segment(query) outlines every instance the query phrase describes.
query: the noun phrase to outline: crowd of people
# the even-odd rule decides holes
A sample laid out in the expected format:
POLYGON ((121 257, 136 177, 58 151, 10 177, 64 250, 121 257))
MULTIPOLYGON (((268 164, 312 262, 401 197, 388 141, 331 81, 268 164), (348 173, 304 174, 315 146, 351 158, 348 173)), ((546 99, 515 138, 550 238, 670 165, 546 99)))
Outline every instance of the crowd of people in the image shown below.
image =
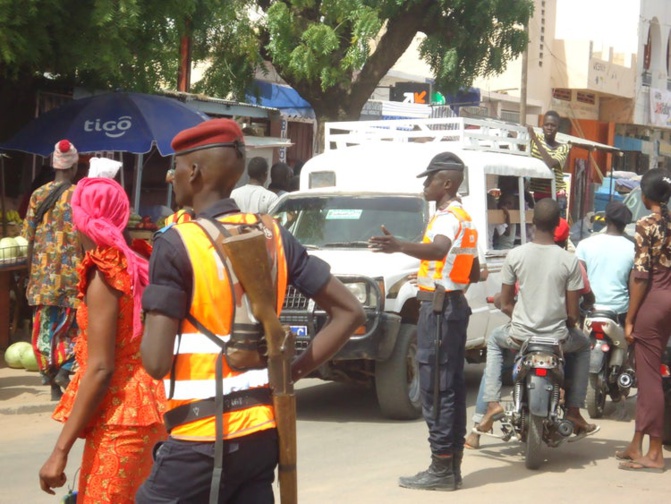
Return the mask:
MULTIPOLYGON (((58 405, 52 416, 64 426, 39 474, 41 489, 51 494, 65 483, 68 454, 78 437, 86 440, 78 483, 78 502, 103 503, 206 502, 273 503, 272 483, 278 460, 276 420, 266 366, 235 366, 224 349, 243 335, 243 349, 261 354, 263 335, 229 259, 212 253, 218 241, 243 227, 263 229, 278 314, 289 283, 328 312, 329 321, 291 365, 291 377, 297 381, 329 359, 364 321, 364 310, 350 291, 330 273, 330 265, 311 255, 286 229, 263 217, 298 175, 288 165, 254 157, 247 165, 249 184, 234 189, 245 168, 244 136, 235 121, 216 118, 179 133, 172 142, 176 165, 170 176, 176 202, 182 210, 154 237, 153 248, 134 245, 125 231, 131 210, 126 192, 114 179, 115 169, 98 171, 72 185, 79 153, 67 139, 56 144, 53 156, 54 180, 36 189, 29 202, 24 233, 30 244, 28 302, 33 308, 33 344, 42 376, 58 405)), ((624 470, 662 470, 663 403, 659 368, 671 325, 671 217, 667 205, 671 192, 671 173, 651 168, 640 181, 644 204, 651 214, 638 222, 633 243, 623 235, 632 213, 621 203, 611 203, 606 210, 607 232, 580 242, 574 254, 565 250, 568 233, 559 175, 554 199, 540 189, 533 208, 533 240, 514 248, 515 231, 509 223, 493 231, 509 249, 503 265, 501 291, 495 302, 511 321, 491 333, 472 433, 467 432, 464 357, 470 309, 464 293, 470 284, 480 281, 482 269, 477 248, 478 232, 458 193, 467 166, 454 153, 437 154, 417 177, 424 178, 424 197, 437 205, 420 244, 396 238, 383 225, 381 234, 370 238, 369 245, 376 253, 403 253, 419 259, 417 349, 422 410, 429 432, 430 464, 427 470, 399 479, 401 487, 449 491, 461 488, 464 448, 476 449, 503 410, 499 402, 505 358, 533 334, 548 334, 560 340, 572 363, 564 403, 576 439, 595 434, 600 428, 580 416, 587 388, 590 342, 578 325, 580 299, 616 311, 634 348, 638 389, 634 438, 625 450, 615 454, 624 470), (650 437, 648 452, 643 453, 643 438, 650 437)), ((544 138, 532 137, 532 152, 555 171, 567 154, 554 140, 559 116, 549 112, 544 119, 544 138)), ((506 195, 498 205, 506 214, 514 203, 506 195)))

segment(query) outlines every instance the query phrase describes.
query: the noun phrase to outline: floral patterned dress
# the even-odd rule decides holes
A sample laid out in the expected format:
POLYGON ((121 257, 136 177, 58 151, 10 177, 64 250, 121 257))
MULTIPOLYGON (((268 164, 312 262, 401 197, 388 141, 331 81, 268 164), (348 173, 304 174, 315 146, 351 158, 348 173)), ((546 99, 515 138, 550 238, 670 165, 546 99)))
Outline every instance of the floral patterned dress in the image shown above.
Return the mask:
POLYGON ((126 269, 126 259, 116 248, 98 248, 86 254, 79 269, 79 296, 82 301, 77 313, 77 319, 81 332, 76 344, 75 351, 78 369, 53 415, 54 419, 64 422, 71 412, 82 377, 86 371, 88 355, 88 330, 89 312, 84 295, 88 287, 89 273, 94 268, 101 272, 109 285, 123 294, 120 298, 115 353, 115 369, 105 396, 95 415, 80 436, 86 439, 79 480, 79 502, 90 503, 132 503, 137 489, 150 473, 152 465, 152 449, 155 443, 164 439, 166 435, 162 420, 165 399, 162 382, 150 378, 142 366, 140 352, 141 337, 132 337, 133 315, 133 302, 130 277, 126 269))

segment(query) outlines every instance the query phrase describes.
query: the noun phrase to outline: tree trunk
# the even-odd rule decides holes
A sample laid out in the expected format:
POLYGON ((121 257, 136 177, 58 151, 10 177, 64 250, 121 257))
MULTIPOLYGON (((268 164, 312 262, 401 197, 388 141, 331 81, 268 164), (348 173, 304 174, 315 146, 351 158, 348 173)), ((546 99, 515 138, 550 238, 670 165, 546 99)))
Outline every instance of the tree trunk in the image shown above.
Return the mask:
POLYGON ((314 153, 317 154, 327 150, 325 144, 325 123, 339 121, 358 121, 359 119, 362 106, 349 104, 347 100, 330 100, 328 103, 324 102, 319 103, 312 107, 315 112, 317 122, 317 126, 314 143, 314 153), (328 106, 335 103, 339 104, 335 106, 328 106))

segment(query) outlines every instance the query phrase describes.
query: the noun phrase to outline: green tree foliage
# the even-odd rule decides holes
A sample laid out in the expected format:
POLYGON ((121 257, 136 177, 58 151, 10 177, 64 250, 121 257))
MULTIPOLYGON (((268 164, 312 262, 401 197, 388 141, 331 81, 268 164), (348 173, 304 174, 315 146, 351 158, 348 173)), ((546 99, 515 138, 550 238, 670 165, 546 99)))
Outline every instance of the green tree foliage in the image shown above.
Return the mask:
POLYGON ((122 87, 128 89, 147 91, 159 88, 162 82, 174 82, 178 66, 178 53, 179 33, 176 20, 181 20, 189 11, 187 4, 197 3, 175 0, 0 0, 0 76, 20 81, 45 73, 81 85, 98 88, 122 87))
POLYGON ((529 0, 309 0, 241 1, 258 16, 238 15, 228 28, 218 45, 229 49, 224 53, 214 54, 213 64, 200 86, 203 91, 214 93, 229 90, 240 91, 241 82, 227 69, 223 72, 220 66, 232 61, 236 63, 235 69, 269 60, 279 75, 309 101, 320 118, 337 119, 355 119, 381 79, 407 49, 418 32, 427 35, 420 47, 420 55, 430 66, 435 75, 435 88, 445 93, 470 85, 475 76, 496 74, 504 70, 507 62, 522 52, 528 41, 523 29, 533 10, 533 2, 529 0))
POLYGON ((217 96, 233 95, 241 98, 259 68, 264 68, 264 61, 271 62, 277 73, 311 103, 320 119, 355 119, 378 83, 408 47, 418 32, 426 34, 419 53, 435 73, 435 89, 445 92, 470 84, 475 76, 498 73, 505 68, 506 62, 522 52, 527 42, 523 29, 534 7, 531 0, 55 0, 0 0, 0 76, 12 78, 23 75, 49 72, 85 86, 149 91, 161 87, 173 87, 176 81, 180 38, 187 33, 191 36, 193 61, 210 64, 197 90, 217 96))

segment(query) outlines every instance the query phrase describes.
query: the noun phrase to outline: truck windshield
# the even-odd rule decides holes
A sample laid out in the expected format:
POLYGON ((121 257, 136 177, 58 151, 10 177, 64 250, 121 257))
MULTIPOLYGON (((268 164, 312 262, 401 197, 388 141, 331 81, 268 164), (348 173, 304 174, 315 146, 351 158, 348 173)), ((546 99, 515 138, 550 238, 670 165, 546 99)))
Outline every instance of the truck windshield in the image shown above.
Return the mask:
POLYGON ((330 196, 319 196, 292 197, 284 200, 273 212, 276 218, 306 247, 366 247, 368 239, 372 236, 382 234, 380 226, 385 225, 388 230, 396 236, 404 240, 417 241, 421 239, 427 221, 428 206, 422 198, 416 197, 384 196, 330 196))

